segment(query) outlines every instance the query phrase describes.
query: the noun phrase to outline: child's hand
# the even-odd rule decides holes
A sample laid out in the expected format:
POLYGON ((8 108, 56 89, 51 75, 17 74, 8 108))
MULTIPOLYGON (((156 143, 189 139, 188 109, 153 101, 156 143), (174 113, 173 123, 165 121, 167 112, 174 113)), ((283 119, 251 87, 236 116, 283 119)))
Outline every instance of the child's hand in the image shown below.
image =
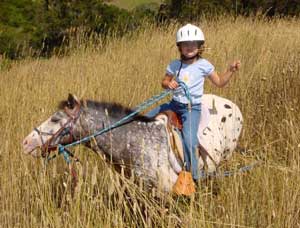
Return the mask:
POLYGON ((172 79, 168 84, 167 87, 170 89, 175 89, 179 86, 176 80, 172 79))
POLYGON ((241 64, 240 60, 235 60, 234 62, 229 65, 229 71, 233 73, 239 70, 241 65, 241 64))

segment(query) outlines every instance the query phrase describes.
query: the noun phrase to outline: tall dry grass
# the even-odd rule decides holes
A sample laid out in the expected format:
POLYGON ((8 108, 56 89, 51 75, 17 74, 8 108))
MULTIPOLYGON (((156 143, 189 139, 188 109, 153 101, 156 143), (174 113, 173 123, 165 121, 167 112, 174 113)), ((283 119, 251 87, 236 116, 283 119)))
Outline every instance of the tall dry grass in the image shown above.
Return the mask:
POLYGON ((178 56, 173 37, 179 25, 160 28, 149 26, 144 30, 121 39, 113 38, 106 45, 86 46, 78 38, 77 48, 69 57, 33 60, 28 59, 14 63, 10 70, 0 72, 0 129, 0 227, 300 227, 300 126, 299 122, 300 72, 300 28, 298 19, 281 19, 270 21, 252 18, 248 19, 225 17, 214 21, 203 20, 199 22, 206 35, 208 50, 205 55, 216 67, 219 71, 223 71, 231 59, 242 59, 242 68, 225 89, 217 89, 206 83, 206 92, 221 95, 230 99, 238 104, 244 116, 244 130, 239 144, 248 150, 244 156, 237 155, 222 165, 230 170, 256 160, 262 161, 260 165, 249 173, 235 175, 229 178, 221 178, 204 181, 202 186, 191 199, 171 197, 155 198, 152 193, 147 193, 118 174, 93 153, 81 147, 74 148, 76 153, 81 159, 82 163, 77 169, 80 176, 78 189, 73 200, 70 194, 70 178, 62 158, 52 161, 45 169, 43 161, 22 155, 21 141, 32 129, 54 112, 59 101, 66 98, 69 91, 82 98, 113 101, 132 107, 153 95, 161 91, 160 82, 169 61, 178 56))

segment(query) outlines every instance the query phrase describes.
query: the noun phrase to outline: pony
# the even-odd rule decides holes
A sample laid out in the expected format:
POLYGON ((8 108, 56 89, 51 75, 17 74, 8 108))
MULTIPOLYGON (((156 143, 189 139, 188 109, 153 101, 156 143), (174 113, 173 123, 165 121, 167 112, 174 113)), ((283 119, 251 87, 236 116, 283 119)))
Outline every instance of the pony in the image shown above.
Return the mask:
MULTIPOLYGON (((107 161, 111 162, 116 168, 122 168, 130 175, 134 175, 145 183, 145 186, 155 187, 166 192, 171 192, 182 166, 174 154, 169 143, 169 134, 167 130, 165 122, 160 119, 151 119, 139 114, 119 126, 105 133, 95 137, 95 143, 90 142, 84 142, 84 145, 92 150, 105 156, 107 161)), ((119 104, 106 102, 100 102, 89 100, 80 101, 75 96, 70 94, 67 100, 60 102, 58 110, 39 126, 33 129, 23 141, 23 149, 25 154, 29 154, 36 157, 45 156, 52 150, 57 149, 57 145, 65 145, 88 136, 92 135, 116 122, 121 118, 131 113, 133 111, 119 104)), ((238 139, 242 129, 242 115, 238 107, 232 102, 224 98, 215 95, 205 94, 202 98, 202 114, 198 134, 200 143, 199 170, 206 168, 208 172, 214 172, 222 160, 230 158, 237 144, 238 139)))

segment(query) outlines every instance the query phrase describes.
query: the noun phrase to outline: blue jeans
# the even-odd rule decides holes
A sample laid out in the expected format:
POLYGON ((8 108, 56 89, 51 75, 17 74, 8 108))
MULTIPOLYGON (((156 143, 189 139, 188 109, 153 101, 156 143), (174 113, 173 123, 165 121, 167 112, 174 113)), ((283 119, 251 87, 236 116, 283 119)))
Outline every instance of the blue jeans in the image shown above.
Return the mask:
POLYGON ((199 174, 198 165, 197 149, 199 145, 197 135, 201 113, 201 104, 196 104, 191 106, 191 111, 188 110, 188 105, 172 100, 171 102, 163 104, 155 108, 146 114, 146 116, 151 118, 155 116, 159 113, 166 110, 171 110, 178 114, 182 121, 183 127, 182 134, 184 149, 185 168, 187 171, 191 171, 194 180, 198 180, 200 178, 199 174))

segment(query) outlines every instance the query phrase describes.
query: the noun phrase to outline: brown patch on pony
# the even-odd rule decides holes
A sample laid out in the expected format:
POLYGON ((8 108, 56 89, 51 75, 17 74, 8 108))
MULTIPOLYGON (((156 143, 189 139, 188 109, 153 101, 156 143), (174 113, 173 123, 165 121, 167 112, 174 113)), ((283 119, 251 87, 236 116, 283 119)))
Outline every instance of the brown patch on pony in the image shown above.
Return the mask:
POLYGON ((170 110, 166 110, 166 111, 160 113, 157 115, 163 114, 167 116, 168 118, 168 125, 174 126, 180 130, 182 130, 183 127, 181 119, 175 112, 170 110))

